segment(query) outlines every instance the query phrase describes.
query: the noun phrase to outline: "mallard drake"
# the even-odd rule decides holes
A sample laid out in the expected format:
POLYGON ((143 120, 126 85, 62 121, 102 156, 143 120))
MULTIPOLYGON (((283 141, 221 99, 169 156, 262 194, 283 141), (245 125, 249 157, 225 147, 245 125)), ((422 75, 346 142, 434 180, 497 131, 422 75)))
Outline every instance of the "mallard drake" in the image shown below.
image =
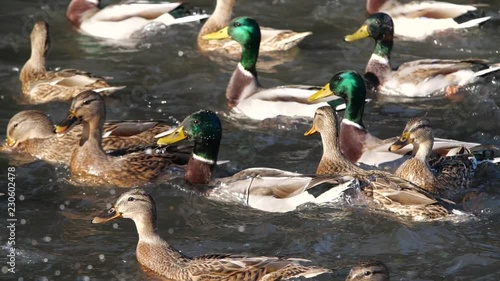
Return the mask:
POLYGON ((346 281, 390 281, 390 275, 389 270, 383 262, 375 260, 368 260, 366 261, 362 261, 358 263, 351 269, 349 274, 346 279, 346 281))
MULTIPOLYGON (((7 126, 7 149, 20 153, 26 153, 38 159, 46 161, 51 163, 69 165, 73 149, 61 149, 64 148, 76 147, 81 136, 83 126, 78 125, 62 136, 58 136, 54 131, 54 126, 52 122, 43 112, 36 110, 26 110, 15 114, 10 120, 7 126)), ((119 149, 125 149, 132 146, 141 145, 150 145, 155 143, 155 135, 171 128, 162 122, 146 121, 112 121, 104 123, 104 132, 102 142, 102 147, 107 153, 119 149)))
POLYGON ((31 44, 31 56, 20 71, 20 78, 23 97, 26 102, 35 104, 48 102, 58 100, 66 101, 71 99, 83 90, 93 90, 101 94, 106 95, 125 87, 123 86, 110 86, 105 80, 105 78, 96 76, 90 73, 74 69, 67 69, 56 71, 47 71, 46 66, 46 57, 50 48, 49 31, 49 27, 47 23, 39 20, 35 24, 32 32, 30 36, 31 44))
POLYGON ((320 88, 315 86, 290 85, 264 89, 257 78, 256 65, 259 52, 259 46, 261 39, 261 32, 258 24, 254 19, 247 17, 239 17, 232 20, 228 26, 219 31, 202 36, 204 40, 215 39, 222 39, 231 38, 237 42, 242 46, 242 53, 240 62, 233 73, 226 90, 226 95, 228 107, 252 119, 262 120, 262 119, 275 117, 279 115, 290 116, 297 116, 310 117, 319 106, 326 105, 326 103, 314 102, 308 102, 306 98, 320 88))
MULTIPOLYGON (((72 154, 70 162, 70 169, 71 179, 79 184, 88 185, 114 185, 120 187, 131 187, 145 184, 154 180, 166 174, 166 169, 172 165, 181 165, 186 163, 187 159, 180 157, 181 155, 166 153, 133 152, 118 156, 112 156, 105 153, 102 146, 103 129, 105 116, 105 107, 103 98, 95 92, 91 91, 85 91, 76 96, 71 105, 68 116, 56 126, 55 131, 59 134, 64 134, 71 130, 75 124, 82 123, 83 127, 80 142, 72 154)), ((71 149, 71 147, 67 147, 64 149, 71 149)))
POLYGON ((305 133, 306 136, 319 131, 323 144, 323 155, 316 171, 317 175, 341 175, 353 177, 360 181, 367 202, 372 208, 386 210, 401 215, 406 216, 414 220, 428 220, 444 218, 450 214, 450 203, 432 195, 426 191, 407 181, 384 171, 366 171, 355 165, 345 158, 342 153, 339 146, 339 135, 337 118, 336 114, 330 106, 318 108, 314 117, 313 124, 310 130, 305 133))
POLYGON ((368 37, 375 39, 376 43, 375 49, 365 69, 365 76, 370 85, 380 93, 386 95, 413 97, 425 97, 443 95, 452 95, 456 93, 459 87, 475 82, 480 77, 492 72, 500 70, 500 63, 494 64, 490 64, 485 60, 476 59, 454 60, 425 59, 412 61, 400 65, 397 69, 393 70, 390 61, 390 55, 393 44, 394 25, 392 19, 388 14, 382 13, 377 13, 368 17, 364 24, 354 33, 344 37, 345 41, 349 42, 368 37))
POLYGON ((185 119, 176 130, 160 134, 158 142, 159 145, 169 145, 187 139, 194 142, 193 153, 185 169, 184 180, 189 183, 208 185, 208 189, 204 190, 206 196, 210 198, 227 201, 236 201, 264 211, 277 212, 285 212, 295 210, 297 206, 309 202, 318 204, 329 202, 336 199, 340 199, 345 190, 356 187, 356 182, 347 177, 327 177, 307 175, 269 168, 251 168, 243 170, 232 176, 221 178, 214 178, 213 175, 216 164, 222 133, 220 120, 214 112, 203 110, 192 114, 185 119), (331 187, 321 193, 316 193, 314 197, 309 191, 323 183, 328 183, 331 187))
MULTIPOLYGON (((241 53, 241 47, 235 41, 229 40, 222 41, 220 40, 204 40, 203 36, 217 31, 229 25, 233 8, 236 0, 217 0, 215 9, 213 13, 205 23, 199 32, 197 40, 199 48, 204 51, 209 51, 224 50, 230 53, 241 53)), ((289 30, 283 30, 261 27, 261 42, 259 50, 260 52, 285 51, 295 46, 307 36, 311 35, 313 32, 296 32, 289 30)))
POLYGON ((411 143, 417 150, 414 157, 406 161, 396 170, 395 175, 405 179, 435 194, 448 199, 456 199, 465 193, 470 186, 473 177, 477 162, 473 155, 465 147, 461 153, 440 158, 433 161, 432 166, 433 172, 429 163, 429 158, 433 144, 434 138, 429 119, 418 117, 409 120, 403 132, 398 140, 391 145, 390 150, 395 151, 411 143))
POLYGON ((384 12, 391 16, 395 24, 395 28, 394 33, 396 37, 411 40, 423 40, 428 37, 447 30, 475 27, 490 19, 492 17, 485 17, 483 12, 478 10, 475 6, 469 5, 463 5, 444 2, 432 1, 412 1, 404 4, 394 0, 367 0, 366 7, 368 14, 374 14, 380 12, 384 12))
POLYGON ((107 6, 101 9, 101 0, 72 0, 69 5, 66 12, 66 16, 69 21, 75 28, 84 33, 93 36, 103 38, 119 40, 128 39, 136 37, 140 37, 140 32, 149 24, 156 24, 171 25, 198 21, 206 18, 210 15, 202 14, 194 14, 185 7, 179 2, 166 2, 152 3, 145 1, 128 2, 107 6))
POLYGON ((195 281, 214 281, 218 280, 231 281, 260 281, 286 280, 299 277, 310 278, 323 274, 332 272, 331 270, 315 266, 303 266, 298 261, 308 261, 303 259, 268 257, 263 256, 257 257, 240 256, 225 254, 220 255, 214 254, 206 255, 193 258, 188 257, 176 250, 161 238, 157 230, 157 215, 155 202, 151 196, 142 189, 134 189, 122 194, 111 208, 93 219, 91 223, 104 223, 121 217, 133 220, 137 228, 139 239, 136 250, 136 257, 141 266, 157 274, 170 280, 195 281))
MULTIPOLYGON (((410 152, 409 148, 405 150, 398 150, 400 154, 389 152, 389 147, 397 138, 380 139, 369 132, 363 122, 363 118, 366 95, 366 89, 365 82, 360 74, 355 71, 349 70, 336 73, 326 85, 319 91, 308 99, 312 101, 335 95, 340 97, 346 102, 346 108, 345 113, 340 125, 340 147, 343 155, 353 163, 362 163, 373 166, 394 170, 402 164, 407 159, 406 155, 410 152)), ((480 145, 476 143, 470 143, 446 139, 436 138, 435 144, 432 151, 440 155, 446 154, 452 149, 463 146, 468 148, 480 145)))

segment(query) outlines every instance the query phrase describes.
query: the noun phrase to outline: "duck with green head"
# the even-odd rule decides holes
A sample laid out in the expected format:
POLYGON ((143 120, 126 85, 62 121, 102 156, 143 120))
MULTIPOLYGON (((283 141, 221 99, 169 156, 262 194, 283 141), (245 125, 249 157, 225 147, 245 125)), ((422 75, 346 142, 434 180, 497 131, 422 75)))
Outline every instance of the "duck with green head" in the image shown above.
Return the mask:
POLYGON ((325 203, 341 198, 344 191, 356 186, 355 182, 349 177, 304 175, 272 168, 248 168, 230 177, 220 178, 214 178, 218 153, 222 135, 221 121, 213 111, 200 110, 185 118, 178 128, 158 135, 158 145, 169 145, 187 139, 194 142, 193 153, 186 167, 184 179, 187 183, 209 186, 206 195, 211 198, 228 201, 237 201, 258 209, 273 212, 285 212, 295 210, 297 206, 306 203, 325 203), (309 193, 311 189, 323 183, 328 184, 332 187, 323 192, 313 195, 309 193))
POLYGON ((279 115, 308 117, 312 116, 316 108, 327 104, 321 101, 309 102, 306 98, 320 88, 315 86, 293 85, 289 85, 264 89, 259 82, 256 67, 259 52, 259 48, 261 41, 261 33, 259 25, 254 19, 247 17, 239 17, 232 20, 228 26, 216 32, 205 35, 202 38, 207 40, 231 38, 240 44, 242 48, 242 52, 241 59, 232 75, 226 90, 226 95, 228 106, 237 112, 241 113, 250 118, 260 120, 275 117, 279 115))
POLYGON ((424 97, 444 95, 454 95, 460 87, 475 82, 480 77, 493 72, 500 70, 500 63, 490 64, 485 60, 476 59, 456 60, 425 59, 412 61, 404 63, 394 70, 391 65, 390 56, 393 47, 394 25, 392 19, 388 14, 382 13, 376 13, 368 17, 365 22, 355 33, 345 36, 344 40, 350 42, 364 38, 371 37, 376 41, 375 49, 365 69, 365 77, 372 87, 380 93, 386 95, 413 97, 424 97))
MULTIPOLYGON (((407 158, 404 156, 412 150, 408 148, 392 152, 388 151, 390 144, 396 140, 396 138, 390 138, 382 140, 370 134, 363 122, 363 118, 366 94, 366 88, 365 83, 361 75, 355 71, 349 70, 336 73, 328 83, 319 91, 308 98, 313 101, 334 95, 341 97, 346 102, 346 110, 340 126, 340 148, 347 159, 354 163, 361 163, 386 168, 393 170, 400 166, 407 158)), ((469 148, 480 144, 437 138, 432 151, 442 154, 453 148, 464 146, 469 148)))

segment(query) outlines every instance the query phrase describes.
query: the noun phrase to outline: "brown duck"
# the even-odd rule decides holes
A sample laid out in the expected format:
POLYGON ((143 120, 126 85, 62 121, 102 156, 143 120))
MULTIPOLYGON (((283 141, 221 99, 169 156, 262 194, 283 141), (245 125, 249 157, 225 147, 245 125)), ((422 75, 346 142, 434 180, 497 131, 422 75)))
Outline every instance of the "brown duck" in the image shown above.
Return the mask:
POLYGON ((33 30, 30 37, 31 41, 31 57, 25 64, 21 70, 20 77, 23 97, 25 102, 33 104, 44 103, 57 100, 70 100, 79 93, 85 90, 94 90, 100 94, 107 95, 117 90, 125 88, 121 86, 117 87, 110 86, 103 77, 96 76, 90 73, 74 69, 67 69, 56 71, 47 71, 46 66, 46 57, 50 47, 49 27, 46 22, 40 21, 35 23, 33 30))
MULTIPOLYGON (((43 112, 36 110, 26 110, 15 114, 10 120, 7 127, 7 145, 6 149, 18 153, 28 154, 38 159, 46 161, 51 163, 69 165, 73 149, 62 149, 76 147, 81 136, 83 125, 77 125, 64 135, 58 137, 54 130, 54 126, 52 122, 43 112)), ((167 125, 160 122, 126 121, 113 121, 104 123, 104 133, 102 141, 102 147, 107 152, 139 145, 150 145, 156 142, 154 135, 171 128, 167 125)))
POLYGON ((112 208, 93 219, 92 223, 103 223, 120 217, 132 219, 138 231, 139 239, 136 250, 137 260, 146 269, 170 280, 195 281, 268 281, 287 280, 300 277, 310 278, 322 274, 332 272, 328 269, 312 266, 302 266, 298 261, 306 261, 302 259, 288 259, 273 257, 255 257, 237 256, 225 254, 221 255, 206 255, 193 258, 189 258, 173 248, 159 236, 156 225, 157 217, 156 208, 153 198, 142 189, 134 189, 121 195, 112 208))
POLYGON ((339 133, 337 116, 330 106, 318 108, 315 115, 312 128, 304 135, 310 135, 316 132, 321 134, 323 145, 323 155, 317 169, 316 173, 322 175, 340 174, 356 178, 361 182, 365 196, 370 205, 375 208, 390 211, 397 214, 407 216, 414 220, 426 220, 439 219, 445 217, 450 214, 447 202, 433 196, 424 190, 413 184, 405 180, 386 172, 380 171, 366 171, 355 165, 344 157, 340 150, 339 143, 339 133))
POLYGON ((79 142, 71 157, 70 164, 70 173, 73 180, 79 184, 90 185, 114 185, 120 187, 131 187, 145 184, 154 180, 160 177, 170 165, 179 165, 186 164, 190 154, 185 154, 185 157, 181 154, 154 153, 154 151, 141 151, 135 152, 131 149, 120 156, 112 156, 105 153, 102 146, 102 141, 105 113, 105 107, 103 98, 94 91, 85 91, 76 96, 71 105, 68 116, 56 126, 56 133, 62 134, 70 131, 75 123, 82 123, 82 134, 79 142))

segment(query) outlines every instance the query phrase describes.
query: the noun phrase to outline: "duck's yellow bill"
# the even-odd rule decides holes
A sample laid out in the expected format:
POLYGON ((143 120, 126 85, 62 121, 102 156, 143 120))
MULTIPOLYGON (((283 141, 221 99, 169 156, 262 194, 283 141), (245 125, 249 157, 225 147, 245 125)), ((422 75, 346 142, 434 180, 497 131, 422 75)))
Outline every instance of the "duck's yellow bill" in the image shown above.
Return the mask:
POLYGON ((330 89, 330 85, 328 82, 324 87, 309 97, 307 101, 312 102, 322 98, 328 97, 336 94, 330 89))
POLYGON ((365 24, 364 24, 354 33, 350 35, 345 36, 344 39, 346 42, 350 42, 369 37, 368 26, 365 24))
POLYGON ((226 27, 216 32, 210 33, 203 36, 202 35, 202 39, 207 40, 218 40, 230 38, 230 36, 228 32, 228 27, 226 27))
POLYGON ((187 138, 187 137, 184 132, 183 126, 181 126, 179 127, 171 133, 165 136, 158 139, 157 144, 160 145, 169 145, 175 143, 176 143, 187 138))
POLYGON ((15 139, 14 141, 10 136, 7 136, 6 142, 8 146, 13 147, 16 143, 15 139))
POLYGON ((76 116, 75 112, 71 111, 66 118, 57 125, 55 126, 54 131, 55 133, 59 134, 63 134, 69 131, 76 123, 80 119, 76 116))
POLYGON ((98 216, 94 217, 94 218, 92 221, 93 224, 102 223, 104 223, 121 217, 122 216, 120 212, 119 213, 115 207, 110 208, 110 209, 103 213, 98 216))
POLYGON ((392 152, 394 152, 401 149, 407 145, 409 144, 409 133, 403 133, 400 138, 389 147, 389 151, 392 152))
POLYGON ((313 134, 317 132, 317 130, 315 126, 314 127, 314 123, 311 128, 306 132, 305 131, 304 136, 308 136, 313 134))

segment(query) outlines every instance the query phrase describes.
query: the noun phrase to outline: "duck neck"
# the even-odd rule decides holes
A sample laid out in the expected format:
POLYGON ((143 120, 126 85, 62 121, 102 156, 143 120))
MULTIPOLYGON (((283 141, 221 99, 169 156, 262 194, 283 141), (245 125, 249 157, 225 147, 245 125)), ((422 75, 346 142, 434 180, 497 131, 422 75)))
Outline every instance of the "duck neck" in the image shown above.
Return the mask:
POLYGON ((418 147, 416 152, 414 156, 417 159, 423 162, 424 163, 428 163, 428 160, 432 150, 433 144, 433 140, 431 139, 429 140, 425 140, 427 141, 418 144, 418 147))
POLYGON ((258 34, 258 38, 254 38, 254 40, 250 40, 244 44, 242 46, 242 53, 240 63, 243 68, 247 71, 248 71, 257 79, 256 64, 259 52, 260 40, 261 40, 260 35, 261 34, 258 34))
POLYGON ((388 61, 390 60, 390 54, 392 50, 393 44, 393 40, 392 35, 385 35, 383 39, 379 40, 377 40, 376 46, 374 51, 373 54, 385 59, 388 61))
POLYGON ((209 33, 215 32, 219 30, 228 25, 231 19, 231 14, 236 0, 217 0, 215 10, 203 26, 200 31, 198 35, 198 41, 202 42, 205 41, 201 37, 209 33))
POLYGON ((134 219, 134 220, 137 230, 139 237, 139 241, 144 243, 153 242, 158 238, 161 240, 157 230, 156 220, 156 216, 154 214, 152 215, 147 215, 134 219))
POLYGON ((212 176, 213 171, 216 165, 220 142, 220 138, 207 138, 201 141, 196 142, 193 150, 193 154, 188 163, 185 174, 185 179, 187 182, 199 184, 205 184, 209 182, 212 176))
POLYGON ((363 118, 365 102, 366 93, 359 94, 357 89, 355 89, 355 94, 351 95, 347 95, 345 100, 346 102, 346 110, 344 115, 344 119, 352 122, 358 125, 363 128, 365 128, 362 117, 363 118))
POLYGON ((91 151, 93 151, 100 154, 105 155, 105 153, 102 147, 102 137, 104 124, 104 120, 101 118, 94 118, 87 122, 83 122, 83 128, 81 137, 80 142, 80 147, 92 147, 91 151))

